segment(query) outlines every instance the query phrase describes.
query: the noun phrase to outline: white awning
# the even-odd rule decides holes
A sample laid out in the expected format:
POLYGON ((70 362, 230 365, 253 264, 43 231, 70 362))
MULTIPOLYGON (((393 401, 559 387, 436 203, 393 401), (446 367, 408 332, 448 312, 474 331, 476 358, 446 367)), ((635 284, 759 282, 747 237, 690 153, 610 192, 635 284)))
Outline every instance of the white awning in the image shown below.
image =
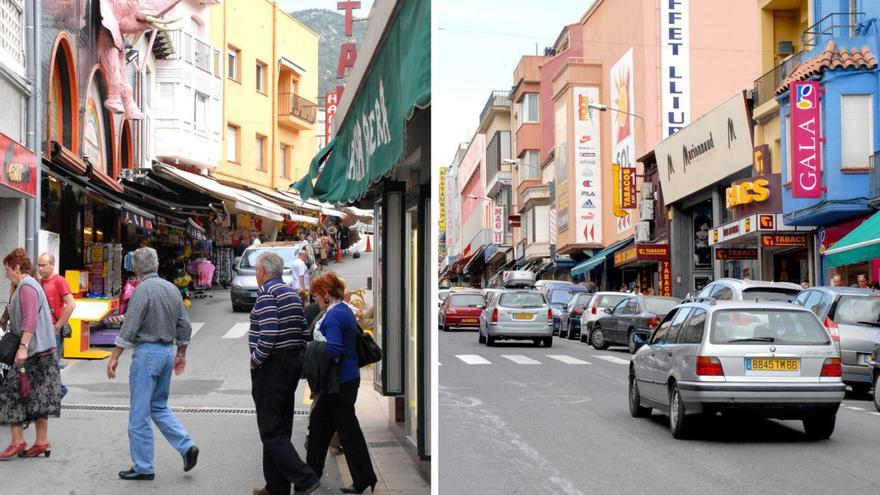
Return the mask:
POLYGON ((292 215, 290 211, 255 194, 233 188, 220 183, 210 177, 189 173, 167 165, 155 163, 152 170, 162 177, 185 187, 193 188, 207 194, 229 202, 232 209, 256 215, 275 222, 282 221, 284 217, 292 215))
POLYGON ((298 75, 299 77, 303 77, 306 73, 306 69, 286 57, 283 56, 278 59, 281 65, 288 68, 298 75))
MULTIPOLYGON (((277 202, 286 207, 299 207, 298 203, 303 203, 300 201, 294 199, 283 194, 282 192, 259 188, 251 188, 254 193, 264 196, 269 199, 277 202)), ((316 217, 291 213, 288 216, 291 221, 307 223, 317 225, 320 220, 316 217)))
POLYGON ((288 191, 275 191, 290 200, 296 207, 304 210, 311 211, 317 213, 321 211, 320 206, 302 200, 300 196, 296 193, 288 191))

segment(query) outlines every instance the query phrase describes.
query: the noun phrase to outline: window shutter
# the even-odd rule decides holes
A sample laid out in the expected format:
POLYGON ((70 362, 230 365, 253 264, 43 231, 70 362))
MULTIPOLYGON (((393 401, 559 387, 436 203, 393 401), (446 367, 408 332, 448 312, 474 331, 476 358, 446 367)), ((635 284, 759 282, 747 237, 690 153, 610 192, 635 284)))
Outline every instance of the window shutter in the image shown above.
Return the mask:
POLYGON ((843 95, 841 102, 841 131, 842 157, 841 168, 868 168, 869 156, 873 153, 872 104, 872 95, 843 95))

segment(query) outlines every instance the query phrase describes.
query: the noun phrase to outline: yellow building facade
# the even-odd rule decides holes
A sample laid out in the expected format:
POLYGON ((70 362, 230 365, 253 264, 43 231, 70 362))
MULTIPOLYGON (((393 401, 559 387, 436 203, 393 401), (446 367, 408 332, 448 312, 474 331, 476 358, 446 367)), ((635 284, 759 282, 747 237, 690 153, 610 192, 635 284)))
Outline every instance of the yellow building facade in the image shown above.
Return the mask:
POLYGON ((754 137, 755 146, 767 144, 770 149, 770 169, 763 172, 777 174, 782 172, 779 106, 775 98, 776 89, 790 72, 799 64, 804 47, 801 34, 811 25, 812 13, 812 0, 758 0, 758 7, 760 11, 761 61, 762 76, 755 82, 754 137))
POLYGON ((223 143, 220 163, 214 174, 218 180, 234 184, 286 190, 293 181, 307 172, 310 160, 316 153, 316 125, 318 93, 318 35, 279 8, 274 0, 228 0, 210 9, 210 41, 221 50, 224 77, 223 104, 223 143))

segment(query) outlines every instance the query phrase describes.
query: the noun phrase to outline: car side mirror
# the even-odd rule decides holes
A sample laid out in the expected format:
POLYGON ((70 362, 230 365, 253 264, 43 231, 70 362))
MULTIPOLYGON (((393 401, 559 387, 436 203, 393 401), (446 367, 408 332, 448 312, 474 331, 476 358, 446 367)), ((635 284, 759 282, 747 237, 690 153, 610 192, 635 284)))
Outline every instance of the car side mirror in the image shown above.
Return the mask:
POLYGON ((645 344, 647 342, 646 338, 642 335, 637 333, 633 333, 632 336, 633 343, 640 346, 645 344))
POLYGON ((612 314, 613 313, 613 309, 611 308, 605 308, 603 309, 604 313, 608 314, 612 314))

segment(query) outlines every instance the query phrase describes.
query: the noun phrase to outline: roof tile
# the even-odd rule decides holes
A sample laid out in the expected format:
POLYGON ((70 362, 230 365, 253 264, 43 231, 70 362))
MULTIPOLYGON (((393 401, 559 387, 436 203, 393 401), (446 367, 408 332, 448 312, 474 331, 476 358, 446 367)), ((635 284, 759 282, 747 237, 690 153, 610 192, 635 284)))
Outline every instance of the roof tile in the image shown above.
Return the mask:
POLYGON ((836 48, 835 40, 830 40, 821 54, 803 61, 788 75, 777 89, 775 94, 779 95, 788 90, 793 82, 803 81, 820 74, 826 70, 843 69, 874 69, 879 65, 876 57, 868 46, 864 46, 858 49, 836 48))

